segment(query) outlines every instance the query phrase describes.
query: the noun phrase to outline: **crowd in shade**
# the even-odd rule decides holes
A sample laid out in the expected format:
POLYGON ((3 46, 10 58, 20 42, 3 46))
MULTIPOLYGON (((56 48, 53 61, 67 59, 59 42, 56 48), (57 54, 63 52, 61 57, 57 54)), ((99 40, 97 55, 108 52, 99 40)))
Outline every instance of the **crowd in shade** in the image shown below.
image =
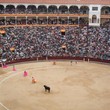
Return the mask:
POLYGON ((85 6, 83 6, 79 8, 77 7, 79 6, 71 6, 69 7, 65 5, 62 5, 58 7, 55 5, 49 5, 48 7, 45 5, 40 5, 36 7, 35 5, 28 5, 27 7, 24 5, 16 5, 18 6, 10 5, 6 5, 6 7, 5 7, 2 5, 0 5, 0 14, 6 13, 9 14, 16 14, 14 13, 21 14, 35 14, 44 13, 44 14, 48 13, 52 13, 53 15, 53 13, 57 14, 55 13, 59 14, 57 13, 62 14, 69 14, 67 13, 75 14, 79 13, 84 14, 88 14, 89 10, 89 7, 85 6))
POLYGON ((6 31, 5 35, 0 35, 2 48, 3 50, 2 56, 3 60, 5 58, 9 61, 17 59, 29 58, 31 59, 32 58, 54 56, 61 56, 80 57, 84 57, 97 58, 106 60, 110 60, 110 27, 105 27, 107 28, 101 27, 86 27, 88 26, 82 27, 75 27, 69 26, 64 28, 65 32, 63 35, 61 31, 63 27, 57 26, 49 26, 47 27, 9 27, 3 29, 6 31))
POLYGON ((24 25, 31 24, 29 25, 33 24, 31 25, 44 24, 62 24, 66 25, 64 24, 75 25, 79 25, 77 24, 82 25, 88 25, 88 19, 86 18, 80 18, 78 21, 78 18, 71 18, 70 16, 69 20, 67 17, 59 17, 61 18, 52 17, 46 18, 48 17, 39 17, 36 19, 35 17, 31 17, 25 18, 27 17, 20 17, 22 18, 19 17, 15 19, 14 17, 10 17, 6 19, 4 18, 0 18, 0 25, 24 25))

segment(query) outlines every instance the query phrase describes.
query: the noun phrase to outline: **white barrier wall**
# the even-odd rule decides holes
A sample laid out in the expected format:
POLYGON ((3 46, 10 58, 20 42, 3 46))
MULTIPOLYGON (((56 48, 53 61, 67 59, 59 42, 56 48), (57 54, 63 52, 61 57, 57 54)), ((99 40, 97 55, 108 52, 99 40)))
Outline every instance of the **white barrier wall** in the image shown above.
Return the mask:
POLYGON ((89 8, 90 8, 89 13, 89 25, 92 26, 100 26, 100 21, 101 9, 101 5, 90 5, 89 8))

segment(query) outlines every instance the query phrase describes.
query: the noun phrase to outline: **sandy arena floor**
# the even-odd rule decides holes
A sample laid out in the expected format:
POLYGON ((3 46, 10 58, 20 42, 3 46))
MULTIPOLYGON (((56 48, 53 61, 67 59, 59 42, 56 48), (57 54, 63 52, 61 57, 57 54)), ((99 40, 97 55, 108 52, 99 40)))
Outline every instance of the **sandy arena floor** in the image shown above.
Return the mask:
POLYGON ((17 71, 12 71, 13 66, 12 65, 8 65, 9 67, 5 69, 0 68, 0 110, 110 110, 110 65, 100 64, 97 63, 79 62, 76 65, 74 61, 71 67, 70 61, 57 61, 55 66, 54 64, 53 66, 52 61, 50 62, 36 62, 20 63, 15 65, 17 71), (43 86, 44 84, 50 86, 51 88, 51 92, 47 94, 44 90, 43 86), (27 77, 23 77, 23 72, 26 70, 29 74, 27 77), (33 84, 32 83, 31 81, 33 76, 35 79, 36 77, 37 83, 33 84))

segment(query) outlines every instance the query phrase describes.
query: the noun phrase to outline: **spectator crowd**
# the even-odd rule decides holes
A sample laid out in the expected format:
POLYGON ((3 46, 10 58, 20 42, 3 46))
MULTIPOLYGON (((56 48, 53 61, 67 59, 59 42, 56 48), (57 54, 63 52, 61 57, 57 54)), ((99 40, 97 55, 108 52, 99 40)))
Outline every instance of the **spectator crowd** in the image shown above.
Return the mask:
POLYGON ((3 52, 2 51, 2 56, 3 60, 5 58, 9 61, 17 59, 30 58, 45 57, 52 56, 61 56, 80 57, 99 58, 99 59, 110 60, 110 27, 86 27, 88 26, 82 27, 76 27, 68 26, 64 28, 65 27, 56 26, 38 27, 34 26, 30 27, 19 27, 15 26, 17 27, 8 27, 4 28, 5 32, 6 32, 5 35, 0 34, 1 43, 3 52), (62 29, 65 31, 63 35, 61 31, 62 29))

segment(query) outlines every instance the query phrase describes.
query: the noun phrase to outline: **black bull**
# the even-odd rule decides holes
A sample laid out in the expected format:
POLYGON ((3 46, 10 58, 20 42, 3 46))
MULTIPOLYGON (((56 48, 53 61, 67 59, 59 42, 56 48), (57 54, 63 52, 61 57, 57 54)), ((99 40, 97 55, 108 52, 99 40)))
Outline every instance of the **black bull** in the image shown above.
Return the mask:
POLYGON ((45 92, 47 91, 50 92, 50 87, 49 87, 45 85, 44 84, 45 92))

